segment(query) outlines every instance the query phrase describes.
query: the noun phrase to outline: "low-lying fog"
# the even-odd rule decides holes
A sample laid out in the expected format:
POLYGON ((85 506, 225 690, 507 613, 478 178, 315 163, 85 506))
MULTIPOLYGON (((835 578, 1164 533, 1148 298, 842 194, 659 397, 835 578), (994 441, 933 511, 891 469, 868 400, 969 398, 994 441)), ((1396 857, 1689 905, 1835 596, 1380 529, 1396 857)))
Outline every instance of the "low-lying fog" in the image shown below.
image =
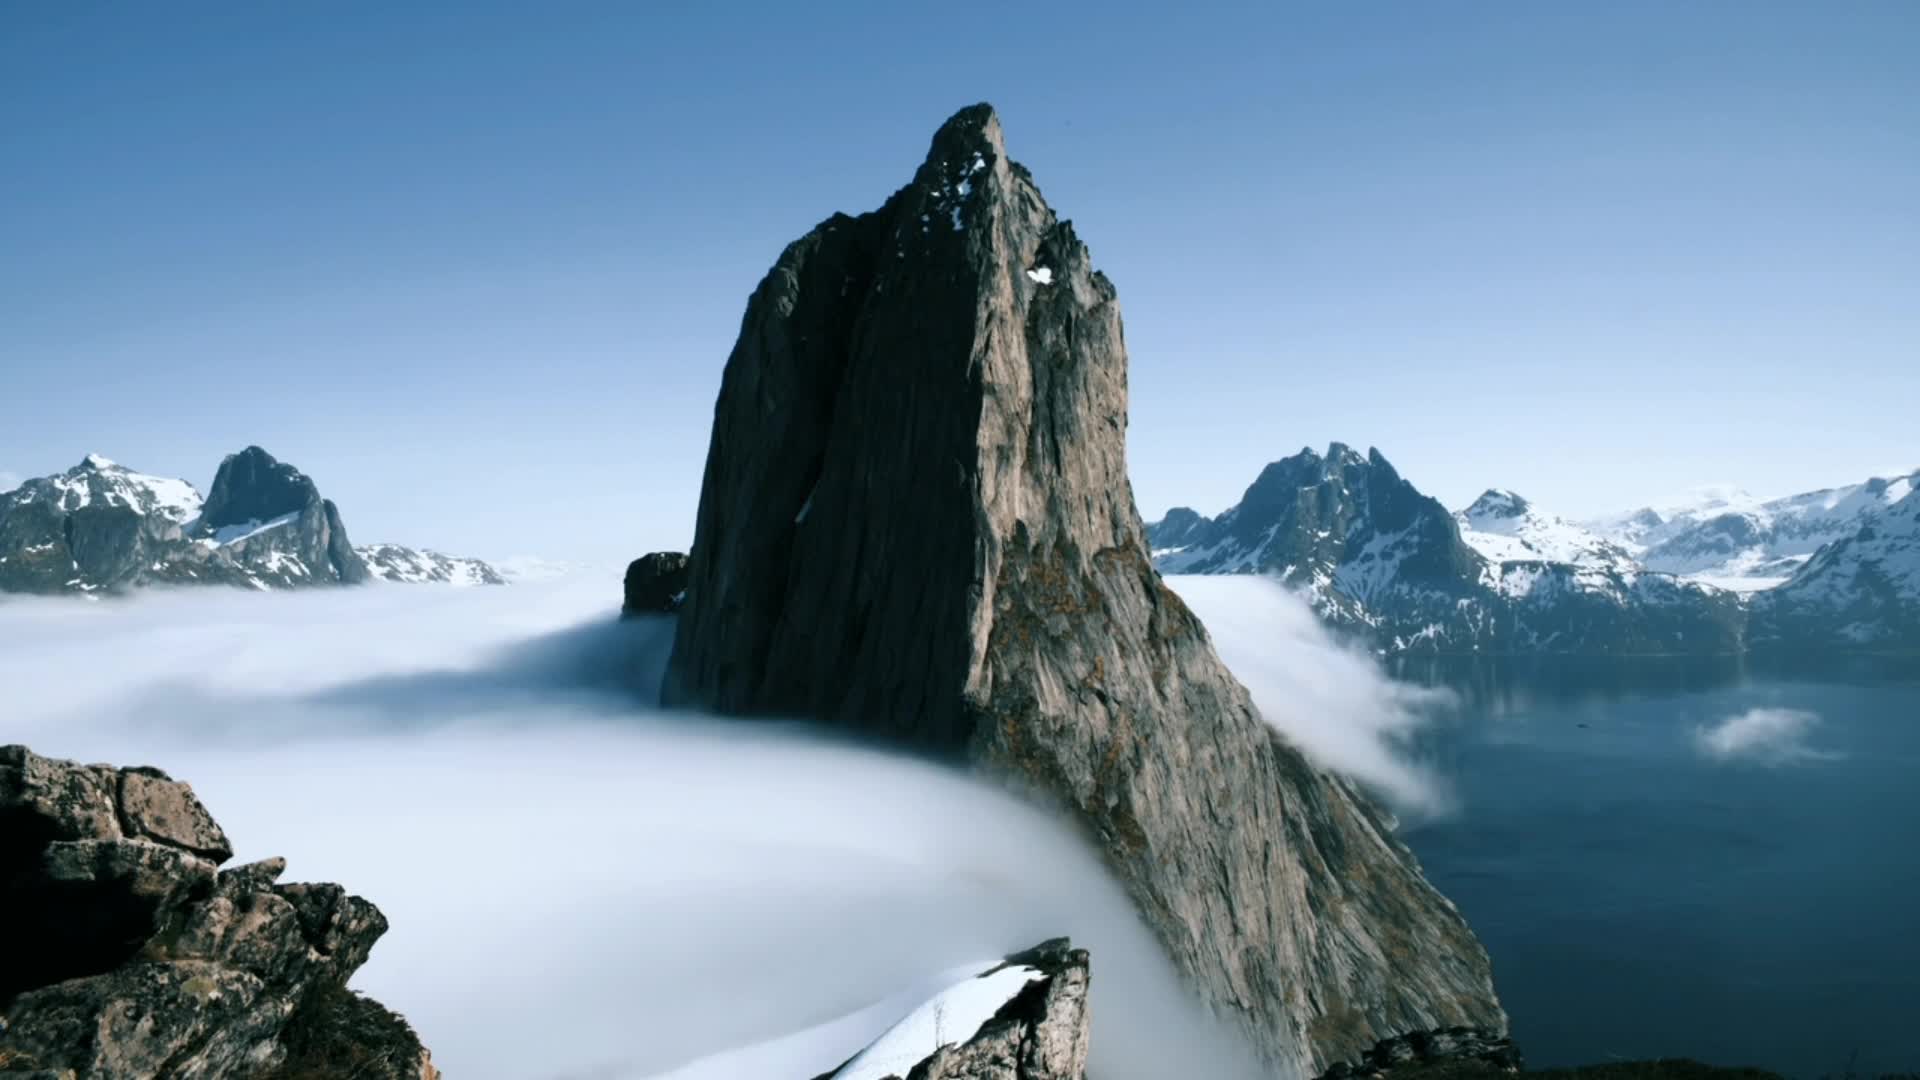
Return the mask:
MULTIPOLYGON (((287 855, 289 880, 336 880, 381 905, 394 926, 354 985, 409 1017, 449 1075, 465 1078, 809 1077, 837 1065, 961 967, 1063 933, 1093 950, 1095 1073, 1103 1079, 1248 1074, 1235 1042, 1193 1010, 1120 891, 1061 826, 978 782, 926 763, 834 742, 791 726, 666 715, 637 703, 657 680, 671 630, 664 621, 614 622, 618 580, 591 574, 506 588, 403 586, 267 595, 224 590, 154 592, 123 601, 0 599, 0 738, 53 756, 159 766, 194 785, 246 859, 287 855)), ((1297 601, 1248 578, 1174 581, 1207 622, 1224 654, 1275 722, 1321 760, 1379 788, 1402 813, 1429 814, 1447 805, 1446 793, 1397 749, 1426 702, 1386 681, 1369 661, 1332 646, 1297 601)))

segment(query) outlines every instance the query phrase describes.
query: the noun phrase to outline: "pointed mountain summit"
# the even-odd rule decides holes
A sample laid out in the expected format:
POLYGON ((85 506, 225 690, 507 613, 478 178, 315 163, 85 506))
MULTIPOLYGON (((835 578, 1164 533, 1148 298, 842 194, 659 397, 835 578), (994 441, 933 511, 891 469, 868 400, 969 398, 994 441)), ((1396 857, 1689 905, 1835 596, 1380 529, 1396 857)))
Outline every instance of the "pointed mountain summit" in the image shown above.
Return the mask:
POLYGON ((202 512, 203 524, 213 528, 269 520, 289 514, 296 514, 321 501, 317 487, 308 476, 290 464, 280 462, 261 447, 250 445, 238 453, 227 456, 221 463, 202 512))
POLYGON ((256 579, 273 586, 313 582, 362 583, 372 577, 365 562, 352 546, 334 502, 322 498, 314 482, 297 468, 281 462, 256 445, 223 459, 198 521, 188 533, 204 547, 217 549, 231 561, 245 565, 256 579))
POLYGON ((1457 1026, 1505 1030, 1484 951, 1453 906, 1427 883, 1386 816, 1346 781, 1318 769, 1263 721, 1215 654, 1204 628, 1154 571, 1125 469, 1126 356, 1116 293, 1072 228, 1049 208, 1027 170, 1007 158, 999 117, 977 104, 943 124, 911 183, 867 215, 835 215, 787 247, 751 297, 722 380, 665 697, 671 703, 745 714, 799 716, 951 756, 1064 807, 1104 856, 1177 966, 1212 1008, 1240 1022, 1261 1054, 1288 1073, 1313 1076, 1398 1034, 1457 1026))

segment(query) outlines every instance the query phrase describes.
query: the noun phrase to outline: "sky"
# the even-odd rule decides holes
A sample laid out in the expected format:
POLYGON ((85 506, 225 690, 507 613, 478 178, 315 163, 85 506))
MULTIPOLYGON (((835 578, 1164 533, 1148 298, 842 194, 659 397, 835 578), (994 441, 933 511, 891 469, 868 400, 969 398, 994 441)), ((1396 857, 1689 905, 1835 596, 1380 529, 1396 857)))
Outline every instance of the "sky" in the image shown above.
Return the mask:
POLYGON ((832 212, 869 210, 910 177, 940 121, 968 102, 994 102, 1010 145, 1119 289, 1131 361, 1130 467, 1141 512, 1230 506, 1266 461, 1334 440, 1380 448, 1414 484, 1454 506, 1499 486, 1573 517, 1607 512, 1708 483, 1783 494, 1920 465, 1920 63, 1920 4, 1819 4, 1685 3, 905 5, 381 4, 0 6, 0 480, 63 470, 91 451, 205 487, 223 455, 255 442, 312 474, 358 542, 399 541, 469 554, 611 561, 689 543, 714 399, 746 297, 783 246, 832 212))

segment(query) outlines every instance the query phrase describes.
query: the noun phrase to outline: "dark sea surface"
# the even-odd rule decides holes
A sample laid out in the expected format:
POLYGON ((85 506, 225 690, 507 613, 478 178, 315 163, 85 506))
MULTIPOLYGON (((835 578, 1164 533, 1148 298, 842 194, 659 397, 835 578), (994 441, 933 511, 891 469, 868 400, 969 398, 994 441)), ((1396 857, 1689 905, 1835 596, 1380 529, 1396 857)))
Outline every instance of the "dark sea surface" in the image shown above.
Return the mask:
POLYGON ((1400 677, 1452 686, 1460 692, 1460 708, 1423 734, 1418 753, 1453 788, 1460 810, 1441 820, 1410 824, 1406 835, 1433 881, 1459 905, 1492 954, 1496 981, 1529 1065, 1550 1066, 1681 1055, 1727 1065, 1755 1065, 1802 1077, 1920 1070, 1920 670, 1909 662, 1761 673, 1730 664, 1589 664, 1578 669, 1477 664, 1401 670, 1400 677))

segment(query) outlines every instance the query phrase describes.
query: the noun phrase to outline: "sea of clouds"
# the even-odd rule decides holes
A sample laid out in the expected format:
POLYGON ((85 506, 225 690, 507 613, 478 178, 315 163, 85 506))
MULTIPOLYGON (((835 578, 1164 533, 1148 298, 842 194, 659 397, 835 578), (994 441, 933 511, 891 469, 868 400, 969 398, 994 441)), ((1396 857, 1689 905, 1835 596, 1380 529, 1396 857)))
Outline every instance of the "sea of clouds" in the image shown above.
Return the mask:
MULTIPOLYGON (((648 706, 671 639, 667 620, 614 621, 617 579, 578 574, 505 588, 388 586, 269 595, 225 590, 153 591, 122 601, 0 598, 0 738, 52 756, 159 766, 192 783, 231 835, 241 860, 284 854, 290 880, 337 880, 380 904, 394 925, 354 984, 409 1017, 450 1075, 475 1078, 808 1077, 835 1066, 964 967, 1060 933, 1093 950, 1096 1065, 1102 1078, 1255 1075, 1237 1040, 1197 1012, 1123 894, 1080 843, 1049 817, 948 768, 819 737, 797 726, 665 714, 648 706)), ((1175 581, 1274 723, 1316 758, 1380 790, 1403 811, 1436 811, 1446 796, 1401 745, 1429 701, 1388 681, 1365 658, 1326 639, 1303 606, 1273 585, 1248 579, 1175 581)))

